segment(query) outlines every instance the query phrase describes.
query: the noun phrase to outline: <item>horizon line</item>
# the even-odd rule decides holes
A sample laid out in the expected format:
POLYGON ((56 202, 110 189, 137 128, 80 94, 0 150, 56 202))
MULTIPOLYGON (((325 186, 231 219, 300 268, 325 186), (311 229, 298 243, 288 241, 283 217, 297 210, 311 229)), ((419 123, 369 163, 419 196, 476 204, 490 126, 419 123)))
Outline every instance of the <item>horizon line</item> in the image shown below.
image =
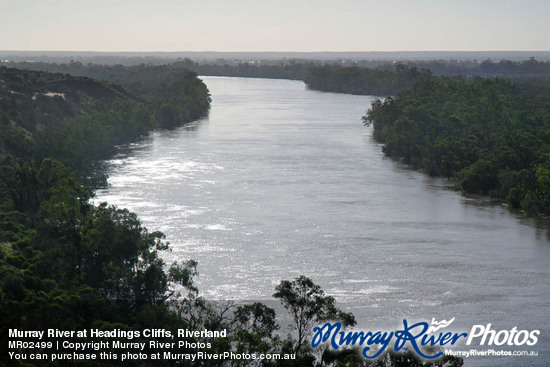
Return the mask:
POLYGON ((191 51, 187 50, 175 51, 108 51, 86 50, 18 50, 0 49, 0 52, 61 52, 68 53, 72 52, 87 53, 305 53, 303 54, 312 53, 411 53, 434 52, 446 53, 451 52, 467 52, 471 53, 494 52, 550 52, 550 50, 516 50, 512 49, 492 50, 399 50, 383 51, 379 50, 363 51, 352 50, 344 51, 219 51, 213 50, 191 51))

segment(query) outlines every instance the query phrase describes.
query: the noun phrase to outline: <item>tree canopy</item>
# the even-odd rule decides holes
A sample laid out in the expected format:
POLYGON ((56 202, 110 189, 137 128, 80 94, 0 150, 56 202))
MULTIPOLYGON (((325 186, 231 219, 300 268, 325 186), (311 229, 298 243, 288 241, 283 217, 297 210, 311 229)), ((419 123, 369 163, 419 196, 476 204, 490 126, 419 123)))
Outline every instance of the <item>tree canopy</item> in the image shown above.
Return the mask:
POLYGON ((465 192, 488 195, 508 202, 513 206, 533 213, 550 215, 549 185, 550 151, 550 89, 496 79, 476 78, 469 80, 446 77, 433 77, 420 80, 394 98, 375 101, 364 118, 365 125, 373 125, 375 139, 384 143, 383 150, 387 155, 404 161, 433 175, 455 178, 457 187, 465 192))

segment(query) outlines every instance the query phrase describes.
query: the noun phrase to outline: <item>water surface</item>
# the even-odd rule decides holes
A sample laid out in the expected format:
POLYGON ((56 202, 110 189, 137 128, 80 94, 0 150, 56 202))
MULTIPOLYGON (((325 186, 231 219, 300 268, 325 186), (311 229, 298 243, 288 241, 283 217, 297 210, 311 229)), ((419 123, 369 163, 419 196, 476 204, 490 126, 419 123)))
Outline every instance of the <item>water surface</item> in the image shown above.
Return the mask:
POLYGON ((372 140, 372 129, 363 127, 360 119, 370 105, 371 97, 324 93, 306 90, 303 82, 280 80, 204 77, 213 99, 210 117, 173 131, 155 132, 109 162, 110 188, 98 193, 97 201, 104 201, 136 211, 149 229, 163 231, 171 242, 172 252, 166 255, 167 261, 193 259, 199 262, 199 288, 209 299, 269 299, 280 279, 291 279, 303 274, 311 278, 357 317, 359 326, 372 331, 377 327, 387 330, 402 326, 402 320, 425 321, 457 318, 452 327, 457 331, 469 331, 472 325, 492 323, 494 329, 540 329, 539 358, 519 359, 478 358, 467 360, 468 365, 546 365, 550 359, 549 317, 550 295, 550 242, 546 223, 522 217, 484 199, 468 198, 448 189, 447 180, 430 178, 384 157, 379 144, 372 140))

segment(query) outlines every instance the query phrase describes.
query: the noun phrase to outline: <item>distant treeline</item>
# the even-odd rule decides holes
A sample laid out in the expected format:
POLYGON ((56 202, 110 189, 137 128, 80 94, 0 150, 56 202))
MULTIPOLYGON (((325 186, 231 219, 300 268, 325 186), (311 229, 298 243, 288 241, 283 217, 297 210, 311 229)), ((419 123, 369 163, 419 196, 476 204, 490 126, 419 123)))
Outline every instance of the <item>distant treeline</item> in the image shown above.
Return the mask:
MULTIPOLYGON (((426 69, 435 75, 450 75, 473 76, 517 78, 533 78, 550 77, 550 61, 538 61, 533 57, 523 61, 515 61, 507 60, 493 61, 488 59, 481 62, 452 60, 448 61, 442 60, 406 62, 400 63, 410 67, 416 67, 420 69, 426 69)), ((386 68, 390 65, 382 66, 380 68, 386 68)))
POLYGON ((151 82, 160 83, 168 83, 177 75, 191 71, 199 75, 212 76, 225 76, 280 79, 303 80, 309 68, 313 66, 314 62, 298 62, 294 61, 271 63, 267 64, 242 62, 237 63, 221 61, 210 63, 199 63, 186 58, 172 63, 160 65, 141 64, 132 66, 114 65, 84 64, 79 62, 61 63, 28 62, 8 63, 9 66, 23 69, 40 70, 57 73, 64 73, 76 76, 84 76, 99 80, 108 81, 121 85, 132 93, 152 93, 156 91, 149 89, 151 82))
POLYGON ((303 80, 309 69, 316 65, 312 62, 306 61, 300 62, 292 61, 275 64, 241 63, 236 64, 218 63, 197 63, 190 60, 182 62, 185 66, 201 75, 210 76, 223 76, 278 79, 303 80))
POLYGON ((495 62, 488 60, 478 63, 470 61, 443 61, 407 62, 394 64, 369 62, 372 67, 346 66, 331 64, 310 67, 304 79, 307 86, 311 89, 330 92, 383 96, 394 95, 404 90, 421 78, 431 75, 461 76, 471 78, 476 76, 491 77, 497 77, 516 82, 527 82, 531 84, 550 86, 550 62, 539 62, 532 58, 522 62, 514 62, 506 60, 495 62))
POLYGON ((304 80, 308 88, 320 91, 364 95, 380 95, 378 96, 392 95, 411 86, 413 82, 422 77, 429 75, 426 71, 419 72, 415 67, 411 68, 403 65, 398 65, 395 71, 391 71, 356 67, 346 67, 334 65, 327 65, 323 66, 310 68, 304 80))
MULTIPOLYGON (((438 75, 499 77, 515 81, 523 81, 537 84, 550 85, 550 61, 539 62, 534 57, 523 61, 513 61, 507 60, 493 61, 488 59, 482 62, 470 60, 466 61, 448 60, 412 61, 389 62, 382 60, 309 60, 303 59, 281 60, 261 60, 251 61, 218 59, 206 62, 200 62, 187 59, 181 59, 174 62, 166 60, 166 64, 161 65, 143 64, 129 66, 115 65, 83 64, 79 62, 62 63, 28 62, 9 62, 9 66, 20 68, 70 74, 76 76, 84 76, 100 80, 107 80, 121 85, 133 93, 144 93, 143 85, 149 85, 148 81, 139 80, 139 76, 153 76, 158 81, 169 82, 174 74, 190 71, 207 76, 226 76, 302 80, 312 89, 330 92, 378 95, 393 95, 409 86, 421 75, 428 73, 438 75)), ((148 63, 150 59, 142 59, 148 63)))
POLYGON ((364 119, 366 125, 373 125, 375 139, 384 143, 384 153, 423 170, 432 175, 455 177, 457 187, 466 192, 484 194, 509 202, 513 206, 537 214, 550 215, 550 88, 523 84, 516 84, 505 80, 477 78, 469 80, 446 77, 432 77, 420 79, 396 97, 374 102, 364 119))

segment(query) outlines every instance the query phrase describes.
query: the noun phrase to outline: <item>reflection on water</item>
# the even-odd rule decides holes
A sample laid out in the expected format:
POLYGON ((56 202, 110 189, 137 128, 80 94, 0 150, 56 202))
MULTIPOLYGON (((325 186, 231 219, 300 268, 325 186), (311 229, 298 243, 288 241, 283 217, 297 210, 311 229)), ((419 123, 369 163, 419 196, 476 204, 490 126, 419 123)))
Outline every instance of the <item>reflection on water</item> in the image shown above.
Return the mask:
MULTIPOLYGON (((206 297, 213 299, 269 299, 279 281, 303 274, 311 278, 357 316, 359 327, 390 329, 402 325, 402 319, 426 321, 456 318, 453 328, 469 331, 472 325, 491 323, 496 329, 541 329, 538 360, 520 363, 545 365, 550 355, 547 316, 550 303, 550 241, 546 221, 524 217, 486 199, 461 196, 448 188, 450 182, 418 173, 384 157, 380 145, 372 140, 371 130, 363 127, 360 118, 371 103, 368 97, 322 93, 305 90, 303 83, 292 81, 209 77, 204 79, 212 94, 213 102, 209 118, 173 131, 156 132, 110 162, 110 188, 98 193, 98 201, 104 200, 136 211, 148 228, 165 232, 173 250, 166 255, 167 261, 192 258, 199 261, 199 287, 206 297)), ((468 360, 468 364, 499 365, 499 359, 468 360)))

